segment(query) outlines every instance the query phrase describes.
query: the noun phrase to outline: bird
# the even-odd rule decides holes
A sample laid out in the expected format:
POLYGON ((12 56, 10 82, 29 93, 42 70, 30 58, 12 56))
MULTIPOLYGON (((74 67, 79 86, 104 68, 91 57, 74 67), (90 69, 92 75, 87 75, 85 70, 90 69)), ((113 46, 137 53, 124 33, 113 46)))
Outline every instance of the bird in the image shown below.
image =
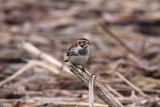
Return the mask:
POLYGON ((80 38, 76 40, 70 47, 67 51, 65 55, 65 59, 64 62, 69 62, 73 64, 73 65, 77 67, 78 64, 78 66, 80 65, 82 66, 81 70, 83 71, 81 72, 85 72, 85 70, 83 66, 83 64, 84 64, 88 61, 89 57, 89 45, 91 44, 88 39, 84 38, 80 38))

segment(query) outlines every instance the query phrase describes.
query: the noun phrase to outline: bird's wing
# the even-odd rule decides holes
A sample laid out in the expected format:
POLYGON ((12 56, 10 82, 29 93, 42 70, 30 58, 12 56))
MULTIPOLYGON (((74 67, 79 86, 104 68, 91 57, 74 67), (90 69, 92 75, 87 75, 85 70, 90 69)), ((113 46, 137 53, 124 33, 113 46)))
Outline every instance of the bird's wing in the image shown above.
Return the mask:
POLYGON ((64 62, 68 62, 71 56, 74 55, 75 51, 74 53, 74 44, 72 44, 66 53, 66 60, 65 58, 64 62))

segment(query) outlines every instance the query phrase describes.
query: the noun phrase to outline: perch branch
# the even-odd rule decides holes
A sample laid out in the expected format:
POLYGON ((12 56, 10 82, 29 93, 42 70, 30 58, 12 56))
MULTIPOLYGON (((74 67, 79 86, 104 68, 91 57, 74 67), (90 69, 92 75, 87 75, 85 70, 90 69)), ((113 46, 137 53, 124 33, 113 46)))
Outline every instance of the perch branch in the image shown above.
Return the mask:
MULTIPOLYGON (((94 84, 95 88, 94 88, 97 93, 97 94, 101 99, 112 107, 123 107, 123 106, 109 91, 102 85, 96 80, 95 79, 94 84)), ((51 57, 44 53, 43 53, 38 49, 31 44, 29 43, 23 43, 22 47, 26 50, 30 52, 32 54, 38 57, 38 55, 41 59, 51 63, 52 64, 57 65, 57 67, 62 67, 62 63, 51 57)), ((86 70, 86 74, 82 74, 82 71, 77 69, 77 68, 70 63, 67 63, 67 67, 69 68, 68 70, 70 71, 74 74, 80 79, 88 86, 89 82, 89 77, 91 77, 91 74, 87 71, 86 70)))
MULTIPOLYGON (((94 89, 98 97, 107 104, 111 107, 124 107, 109 91, 96 79, 95 78, 94 85, 94 89)), ((78 69, 72 64, 68 62, 66 64, 67 66, 73 74, 75 74, 84 84, 88 86, 89 82, 89 77, 92 76, 91 75, 90 74, 86 69, 85 73, 86 71, 86 74, 84 74, 81 73, 83 72, 79 69, 78 69), (90 76, 87 75, 88 73, 90 76)))

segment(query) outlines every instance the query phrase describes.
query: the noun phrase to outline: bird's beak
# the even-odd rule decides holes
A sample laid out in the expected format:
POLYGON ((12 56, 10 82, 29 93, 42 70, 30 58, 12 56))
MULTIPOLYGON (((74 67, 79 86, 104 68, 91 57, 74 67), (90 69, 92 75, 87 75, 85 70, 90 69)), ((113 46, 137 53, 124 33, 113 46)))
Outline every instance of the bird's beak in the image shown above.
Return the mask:
POLYGON ((91 45, 93 43, 89 42, 88 45, 91 45))

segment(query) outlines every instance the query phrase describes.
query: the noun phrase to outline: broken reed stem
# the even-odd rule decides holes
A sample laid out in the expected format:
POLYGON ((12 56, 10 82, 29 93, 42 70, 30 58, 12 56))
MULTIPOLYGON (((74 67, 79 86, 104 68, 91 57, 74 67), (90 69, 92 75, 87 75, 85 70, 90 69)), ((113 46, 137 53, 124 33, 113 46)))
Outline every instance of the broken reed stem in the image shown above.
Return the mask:
POLYGON ((46 55, 48 54, 44 53, 30 43, 28 42, 23 42, 22 44, 22 48, 29 52, 35 56, 39 58, 52 64, 54 64, 59 67, 61 68, 63 65, 62 63, 55 58, 50 56, 51 55, 46 55))
MULTIPOLYGON (((100 83, 99 82, 97 79, 95 79, 94 84, 94 89, 98 97, 107 104, 111 107, 124 107, 109 91, 100 83)), ((92 75, 88 76, 87 74, 91 74, 86 70, 86 72, 85 70, 86 74, 83 74, 81 70, 76 68, 74 65, 69 62, 65 63, 67 64, 67 66, 73 74, 75 74, 84 84, 88 86, 89 82, 89 77, 92 75)))
POLYGON ((117 76, 123 80, 124 81, 136 91, 140 93, 140 95, 144 96, 145 97, 149 96, 146 94, 136 86, 133 84, 122 75, 118 72, 115 72, 117 76))
MULTIPOLYGON (((57 60, 56 58, 45 53, 40 50, 30 43, 28 42, 23 42, 21 46, 22 48, 26 50, 26 51, 30 53, 36 57, 41 59, 46 62, 50 63, 52 65, 57 66, 60 70, 62 68, 62 66, 64 70, 65 71, 68 73, 69 73, 68 67, 67 69, 64 65, 64 68, 63 65, 64 64, 60 62, 62 61, 57 60)), ((62 74, 63 73, 59 72, 60 73, 62 74)))
POLYGON ((89 107, 94 107, 94 82, 96 75, 94 74, 92 75, 91 76, 89 80, 89 107))

